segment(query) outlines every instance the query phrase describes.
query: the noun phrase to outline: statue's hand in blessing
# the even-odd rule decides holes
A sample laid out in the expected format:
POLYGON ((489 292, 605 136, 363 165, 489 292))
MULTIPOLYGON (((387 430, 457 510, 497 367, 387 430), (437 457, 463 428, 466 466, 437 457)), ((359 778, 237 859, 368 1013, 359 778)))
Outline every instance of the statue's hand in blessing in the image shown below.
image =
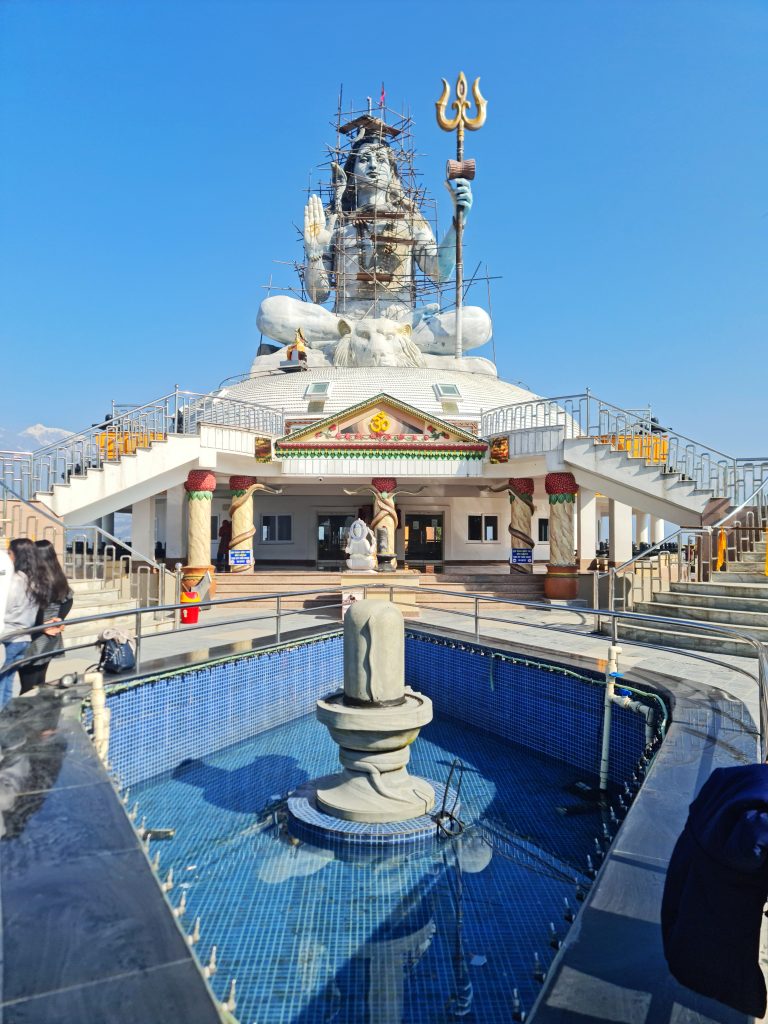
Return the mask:
POLYGON ((454 209, 456 213, 461 211, 465 219, 472 207, 473 201, 473 197, 470 183, 467 179, 461 178, 456 178, 453 183, 453 188, 448 180, 445 183, 454 204, 454 209))
POLYGON ((327 216, 319 197, 313 194, 305 207, 304 214, 304 238, 305 250, 309 258, 321 256, 328 250, 337 218, 335 214, 327 216))

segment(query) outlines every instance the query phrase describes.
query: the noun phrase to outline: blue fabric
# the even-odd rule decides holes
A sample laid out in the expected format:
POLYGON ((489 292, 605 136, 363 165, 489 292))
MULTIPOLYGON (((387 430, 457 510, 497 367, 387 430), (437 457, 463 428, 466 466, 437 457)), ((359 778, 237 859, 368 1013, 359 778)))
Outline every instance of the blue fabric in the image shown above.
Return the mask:
MULTIPOLYGON (((12 697, 13 682, 16 671, 14 668, 9 671, 0 672, 0 708, 4 707, 12 697)), ((5 659, 2 666, 9 665, 17 659, 21 657, 29 645, 30 641, 27 640, 23 641, 13 641, 5 644, 5 659)))
POLYGON ((687 987, 753 1016, 762 1017, 766 1009, 766 988, 759 962, 759 941, 763 910, 768 894, 768 765, 751 765, 714 770, 689 809, 689 817, 673 852, 667 872, 661 914, 662 932, 666 959, 675 978, 687 987))

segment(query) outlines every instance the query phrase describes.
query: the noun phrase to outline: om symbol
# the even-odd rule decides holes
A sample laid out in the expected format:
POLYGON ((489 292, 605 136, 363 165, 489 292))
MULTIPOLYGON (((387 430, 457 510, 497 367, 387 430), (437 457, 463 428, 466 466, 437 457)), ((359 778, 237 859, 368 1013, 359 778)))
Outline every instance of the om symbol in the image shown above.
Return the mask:
POLYGON ((387 416, 383 412, 379 412, 369 421, 369 427, 372 433, 376 434, 386 432, 389 428, 390 422, 387 416))

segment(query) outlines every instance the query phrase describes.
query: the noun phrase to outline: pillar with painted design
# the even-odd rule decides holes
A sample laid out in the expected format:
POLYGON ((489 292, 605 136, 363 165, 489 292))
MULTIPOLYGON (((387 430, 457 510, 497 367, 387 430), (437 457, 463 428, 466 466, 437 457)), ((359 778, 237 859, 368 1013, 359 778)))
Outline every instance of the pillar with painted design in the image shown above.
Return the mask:
POLYGON ((249 561, 244 564, 233 564, 229 567, 232 573, 252 573, 254 568, 253 537, 255 533, 252 485, 257 484, 257 478, 250 476, 238 475, 230 477, 229 484, 232 494, 229 512, 232 528, 229 550, 249 551, 249 561))
POLYGON ((229 550, 249 550, 250 560, 244 564, 234 564, 229 567, 233 573, 250 573, 254 572, 253 537, 255 533, 254 518, 253 495, 256 491, 264 491, 274 494, 279 494, 283 491, 258 482, 257 478, 251 476, 238 475, 230 477, 229 483, 232 493, 232 497, 229 512, 232 525, 232 533, 229 543, 229 550))
POLYGON ((545 488, 549 498, 549 509, 550 513, 549 532, 550 554, 547 577, 545 581, 545 594, 549 599, 566 600, 575 598, 578 591, 578 568, 575 561, 574 542, 574 513, 576 498, 579 489, 573 474, 564 472, 546 474, 545 488))
POLYGON ((533 551, 535 543, 531 533, 531 525, 534 508, 532 497, 534 490, 534 482, 532 478, 510 478, 506 485, 490 489, 496 493, 506 490, 509 496, 510 506, 510 522, 508 528, 510 536, 510 573, 522 572, 531 574, 533 567, 533 551))
POLYGON ((189 473, 184 486, 186 492, 188 508, 188 527, 187 564, 183 570, 183 585, 185 589, 190 589, 197 585, 208 571, 214 572, 211 562, 211 517, 212 497, 216 487, 216 479, 214 474, 207 470, 194 470, 189 473))

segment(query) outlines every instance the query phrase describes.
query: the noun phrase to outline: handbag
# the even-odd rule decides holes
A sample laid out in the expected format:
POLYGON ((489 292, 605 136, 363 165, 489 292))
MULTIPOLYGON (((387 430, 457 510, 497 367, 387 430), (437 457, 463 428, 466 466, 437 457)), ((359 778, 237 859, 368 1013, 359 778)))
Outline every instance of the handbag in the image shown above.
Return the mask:
POLYGON ((123 630, 105 630, 100 634, 99 641, 101 652, 98 668, 106 673, 115 674, 132 670, 136 664, 134 642, 123 630))

